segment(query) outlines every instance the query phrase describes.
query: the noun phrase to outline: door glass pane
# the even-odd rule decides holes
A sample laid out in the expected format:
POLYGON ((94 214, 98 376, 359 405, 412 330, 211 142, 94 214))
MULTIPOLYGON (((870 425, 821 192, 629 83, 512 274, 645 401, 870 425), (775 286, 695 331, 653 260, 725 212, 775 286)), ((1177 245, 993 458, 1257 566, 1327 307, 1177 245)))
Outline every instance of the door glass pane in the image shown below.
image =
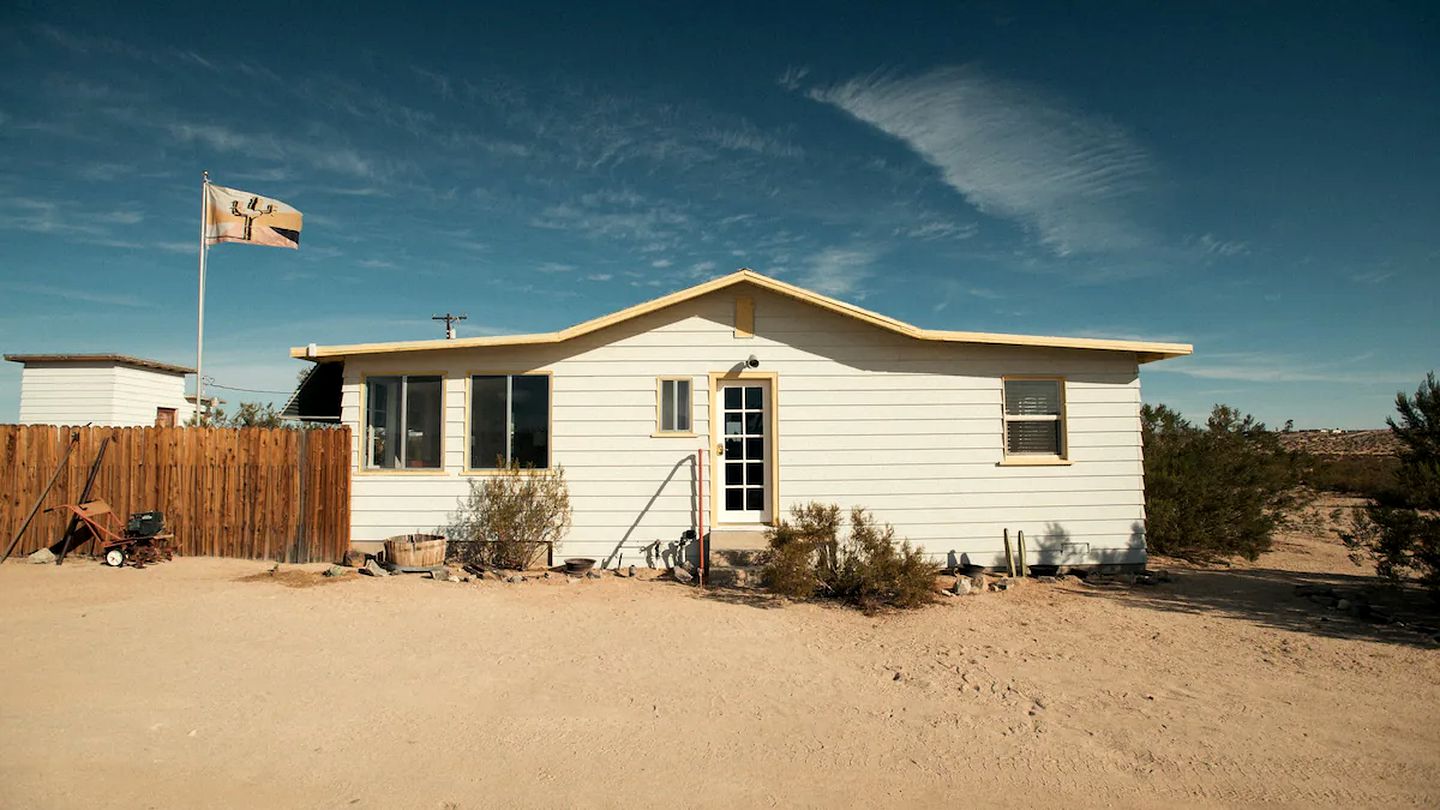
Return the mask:
POLYGON ((757 459, 763 457, 763 438, 748 438, 744 440, 746 449, 745 454, 745 458, 757 459))
POLYGON ((400 450, 399 438, 401 433, 400 395, 402 378, 394 376, 381 377, 368 377, 366 383, 366 426, 368 446, 367 464, 372 467, 391 469, 399 466, 400 450))
POLYGON ((547 375, 512 376, 512 397, 511 408, 514 430, 512 441, 512 461, 524 467, 544 468, 548 466, 549 380, 547 375))
POLYGON ((471 378, 470 453, 469 465, 475 469, 493 469, 505 465, 506 443, 506 376, 477 376, 471 378))
POLYGON ((675 430, 685 432, 692 430, 691 421, 692 408, 690 403, 691 395, 691 381, 676 381, 676 411, 675 430))
POLYGON ((739 459, 743 458, 743 440, 738 438, 727 438, 725 441, 725 458, 739 459))
POLYGON ((724 407, 727 409, 738 409, 742 407, 742 394, 740 389, 736 387, 728 387, 724 389, 724 407))
POLYGON ((759 412, 745 412, 745 434, 755 436, 763 435, 763 414, 759 412))
POLYGON ((675 394, 676 382, 672 380, 663 380, 661 384, 660 396, 661 400, 660 430, 665 431, 677 430, 676 423, 675 394))
POLYGON ((725 468, 725 483, 727 486, 732 485, 740 485, 744 483, 742 478, 744 465, 741 463, 726 463, 725 468))
POLYGON ((745 500, 745 509, 749 511, 759 511, 763 510, 764 494, 763 488, 757 487, 747 487, 745 490, 746 495, 745 500))
POLYGON ((406 378, 406 443, 405 464, 407 468, 438 468, 442 467, 441 452, 442 383, 440 376, 413 376, 406 378))
POLYGON ((725 491, 725 507, 727 510, 738 511, 744 509, 744 490, 740 488, 727 488, 725 491))
POLYGON ((763 483, 764 473, 764 466, 763 462, 748 462, 746 465, 746 483, 751 485, 763 483))
POLYGON ((748 409, 758 409, 762 407, 762 388, 757 386, 745 387, 745 407, 748 409))
POLYGON ((742 433, 742 416, 738 413, 731 413, 727 412, 725 415, 725 435, 737 435, 742 433))

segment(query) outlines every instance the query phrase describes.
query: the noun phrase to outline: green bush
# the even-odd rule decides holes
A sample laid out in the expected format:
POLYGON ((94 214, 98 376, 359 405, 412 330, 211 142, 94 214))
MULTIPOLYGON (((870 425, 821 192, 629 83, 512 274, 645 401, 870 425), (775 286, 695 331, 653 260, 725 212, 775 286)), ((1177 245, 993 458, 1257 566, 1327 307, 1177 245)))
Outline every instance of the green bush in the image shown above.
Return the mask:
POLYGON ((934 600, 935 580, 939 568, 905 540, 896 542, 893 526, 878 523, 863 507, 850 509, 848 535, 841 536, 842 512, 838 505, 814 502, 792 507, 790 521, 782 520, 768 535, 770 548, 763 574, 767 589, 794 598, 830 597, 872 613, 885 608, 916 608, 934 600))
POLYGON ((563 466, 540 470, 512 464, 495 474, 471 480, 469 492, 439 531, 451 541, 451 556, 463 563, 473 563, 492 568, 523 570, 531 567, 543 559, 547 547, 563 538, 571 526, 571 510, 563 466))
POLYGON ((1306 459, 1303 483, 1316 490, 1365 497, 1386 504, 1397 504, 1403 499, 1396 477, 1400 464, 1399 458, 1392 455, 1359 455, 1325 456, 1314 455, 1306 459))
POLYGON ((1284 450, 1275 431, 1230 407, 1217 404, 1203 428, 1195 426, 1164 405, 1144 406, 1142 412, 1148 548, 1153 552, 1206 563, 1240 555, 1252 561, 1271 547, 1273 534, 1289 522, 1298 504, 1294 489, 1299 480, 1300 466, 1297 455, 1284 450))
POLYGON ((1397 581, 1410 573, 1440 598, 1440 516, 1435 513, 1440 507, 1440 383, 1431 371, 1412 397, 1397 393, 1396 406, 1399 419, 1387 418, 1387 424, 1401 445, 1399 466, 1394 477, 1400 503, 1396 506, 1373 500, 1357 517, 1354 531, 1340 534, 1357 562, 1367 557, 1374 561, 1378 575, 1397 581))

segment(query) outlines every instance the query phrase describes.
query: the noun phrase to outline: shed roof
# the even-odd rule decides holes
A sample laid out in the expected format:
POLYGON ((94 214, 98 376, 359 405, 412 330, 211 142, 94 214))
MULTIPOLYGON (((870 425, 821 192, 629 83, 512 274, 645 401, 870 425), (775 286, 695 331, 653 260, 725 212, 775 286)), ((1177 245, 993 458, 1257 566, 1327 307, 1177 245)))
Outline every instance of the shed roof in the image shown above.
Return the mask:
POLYGON ((737 271, 659 298, 553 332, 466 338, 300 347, 291 348, 291 357, 315 360, 372 354, 561 343, 735 285, 750 284, 892 332, 927 341, 1126 352, 1135 353, 1140 363, 1192 354, 1193 347, 1189 344, 1126 340, 1061 337, 925 329, 743 268, 737 271))
POLYGON ((4 354, 4 360, 28 364, 79 364, 110 363, 166 373, 181 375, 195 373, 193 368, 120 354, 4 354))

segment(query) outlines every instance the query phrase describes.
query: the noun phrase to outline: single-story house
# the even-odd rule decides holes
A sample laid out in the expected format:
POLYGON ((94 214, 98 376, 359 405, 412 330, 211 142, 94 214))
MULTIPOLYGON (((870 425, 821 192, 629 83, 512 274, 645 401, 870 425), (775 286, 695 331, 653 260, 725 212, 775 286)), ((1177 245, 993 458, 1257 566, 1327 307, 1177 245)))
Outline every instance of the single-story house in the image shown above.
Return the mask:
POLYGON ((185 394, 185 377, 194 373, 194 369, 174 364, 117 354, 4 354, 4 360, 23 363, 19 417, 19 424, 87 425, 120 427, 131 426, 182 426, 191 419, 195 410, 195 396, 185 394))
POLYGON ((1145 549, 1139 365, 1191 353, 1191 345, 1171 343, 928 330, 744 269, 669 295, 550 333, 293 348, 291 355, 318 364, 291 402, 303 417, 337 420, 352 429, 352 540, 371 548, 388 536, 439 527, 473 481, 508 461, 544 468, 563 464, 571 493, 573 528, 555 557, 594 557, 611 566, 643 563, 658 546, 694 555, 696 535, 709 539, 708 551, 750 547, 793 505, 814 500, 864 506, 942 564, 1003 565, 1005 532, 1025 531, 1032 565, 1144 565, 1145 549))

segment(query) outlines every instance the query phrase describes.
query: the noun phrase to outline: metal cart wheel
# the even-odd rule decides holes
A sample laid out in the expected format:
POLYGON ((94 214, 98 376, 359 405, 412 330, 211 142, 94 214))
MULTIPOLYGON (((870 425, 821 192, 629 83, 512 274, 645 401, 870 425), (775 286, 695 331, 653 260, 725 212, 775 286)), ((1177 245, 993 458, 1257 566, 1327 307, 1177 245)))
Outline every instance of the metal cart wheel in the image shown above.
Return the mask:
POLYGON ((120 567, 124 565, 126 558, 125 552, 121 549, 117 548, 113 548, 106 552, 105 557, 106 564, 112 567, 120 567))

